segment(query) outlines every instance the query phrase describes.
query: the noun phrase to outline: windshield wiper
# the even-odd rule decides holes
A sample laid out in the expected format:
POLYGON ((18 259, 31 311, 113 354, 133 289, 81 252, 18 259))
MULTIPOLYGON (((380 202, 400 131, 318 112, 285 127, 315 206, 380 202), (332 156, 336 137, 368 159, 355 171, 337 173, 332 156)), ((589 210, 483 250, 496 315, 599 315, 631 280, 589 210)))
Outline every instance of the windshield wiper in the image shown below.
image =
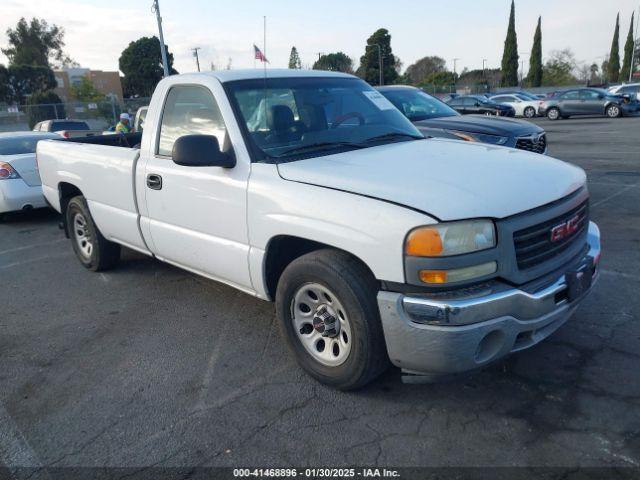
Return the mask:
POLYGON ((390 140, 402 138, 408 138, 416 140, 420 139, 424 139, 424 137, 420 135, 415 135, 406 133, 396 132, 390 132, 383 134, 379 135, 366 139, 365 142, 366 143, 377 141, 381 141, 389 139, 390 140))
POLYGON ((320 143, 315 143, 296 147, 286 150, 276 157, 282 157, 298 153, 303 153, 311 151, 320 150, 330 148, 342 147, 346 147, 358 149, 366 148, 366 146, 358 143, 348 142, 318 142, 320 143))

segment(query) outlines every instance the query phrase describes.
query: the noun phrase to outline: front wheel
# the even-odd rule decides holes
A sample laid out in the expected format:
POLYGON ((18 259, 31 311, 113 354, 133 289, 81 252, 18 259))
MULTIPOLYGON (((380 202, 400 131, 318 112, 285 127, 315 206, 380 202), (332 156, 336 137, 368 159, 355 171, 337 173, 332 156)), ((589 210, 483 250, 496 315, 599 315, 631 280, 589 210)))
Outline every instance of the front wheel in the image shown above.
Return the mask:
POLYGON ((116 244, 105 239, 95 224, 91 215, 85 199, 81 196, 76 196, 70 200, 66 210, 66 219, 69 236, 72 242, 72 246, 77 257, 85 268, 94 271, 100 271, 112 268, 116 265, 120 257, 120 245, 116 244))
POLYGON ((617 105, 611 105, 607 107, 606 112, 607 117, 612 118, 616 118, 621 116, 621 110, 619 106, 617 105))
POLYGON ((525 118, 531 118, 535 117, 536 113, 536 110, 532 107, 526 107, 523 113, 525 118))
POLYGON ((559 119, 560 117, 560 113, 559 109, 555 108, 552 108, 548 110, 547 114, 547 118, 550 120, 554 121, 559 119))
POLYGON ((372 275, 360 261, 345 252, 328 249, 309 253, 293 261, 284 271, 278 284, 276 298, 276 310, 282 332, 299 365, 309 374, 320 382, 341 390, 351 390, 364 386, 385 370, 389 363, 376 299, 378 287, 372 275))

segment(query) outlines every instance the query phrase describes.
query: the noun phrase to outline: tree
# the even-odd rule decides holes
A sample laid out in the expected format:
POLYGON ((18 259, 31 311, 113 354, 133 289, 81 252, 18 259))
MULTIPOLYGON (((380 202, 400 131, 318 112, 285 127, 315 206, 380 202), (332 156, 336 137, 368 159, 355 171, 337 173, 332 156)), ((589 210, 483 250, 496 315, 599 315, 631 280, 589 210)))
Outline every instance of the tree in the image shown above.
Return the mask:
POLYGON ((296 47, 294 46, 293 46, 290 53, 289 63, 288 68, 291 69, 300 69, 302 68, 300 56, 299 55, 296 47))
POLYGON ((542 57, 542 48, 541 17, 539 17, 537 27, 534 35, 533 46, 531 51, 529 71, 526 80, 527 85, 531 87, 540 87, 542 83, 543 72, 542 57))
POLYGON ((392 54, 391 43, 391 37, 387 29, 381 28, 376 31, 367 40, 367 44, 365 48, 365 53, 360 59, 360 65, 356 74, 374 86, 380 84, 379 47, 382 58, 383 68, 382 68, 384 84, 391 84, 395 82, 399 75, 397 69, 397 58, 392 54))
POLYGON ((446 71, 446 60, 438 56, 427 56, 420 59, 406 69, 405 76, 406 82, 415 85, 426 83, 426 79, 432 75, 437 73, 446 71))
POLYGON ((553 51, 550 57, 545 64, 543 71, 543 85, 548 86, 560 86, 576 84, 577 80, 572 72, 576 69, 576 61, 573 52, 569 49, 565 49, 558 51, 553 51))
POLYGON ((441 86, 445 86, 454 85, 456 82, 456 76, 453 72, 447 71, 438 71, 431 74, 424 79, 419 85, 423 86, 426 85, 441 86))
POLYGON ((501 66, 502 74, 502 78, 501 85, 505 87, 513 87, 518 85, 518 63, 519 57, 518 53, 517 38, 515 27, 515 7, 514 0, 512 0, 507 35, 504 44, 504 48, 501 66))
POLYGON ((10 28, 6 31, 10 45, 1 51, 8 57, 10 65, 25 65, 51 67, 51 60, 63 63, 72 61, 63 53, 64 41, 64 29, 55 25, 50 25, 43 19, 32 18, 28 24, 24 17, 18 21, 15 29, 10 28))
POLYGON ((620 67, 619 44, 619 15, 618 13, 616 20, 610 55, 609 56, 607 76, 607 81, 613 83, 618 82, 620 74, 620 67))
POLYGON ((598 65, 594 63, 590 67, 590 75, 589 84, 592 85, 600 84, 601 83, 601 79, 599 75, 599 69, 598 65))
POLYGON ((80 78, 80 83, 71 87, 71 93, 74 98, 79 101, 86 102, 95 102, 100 101, 104 99, 105 95, 98 91, 91 80, 88 77, 84 76, 80 78))
POLYGON ((46 120, 66 117, 64 106, 60 98, 53 91, 50 90, 36 93, 29 97, 27 105, 27 116, 29 127, 31 130, 37 122, 46 120))
POLYGON ((630 26, 624 49, 624 57, 623 64, 621 72, 621 81, 628 81, 631 71, 632 67, 631 65, 634 47, 634 20, 635 12, 632 14, 630 26))
POLYGON ((12 65, 7 70, 7 88, 8 92, 5 101, 20 104, 24 104, 28 96, 55 88, 57 84, 52 70, 47 66, 17 65, 12 65))
POLYGON ((0 64, 0 102, 8 103, 10 100, 10 95, 11 91, 9 87, 9 71, 4 65, 0 64))
POLYGON ((314 63, 312 68, 315 70, 322 70, 335 71, 347 73, 353 73, 353 61, 349 56, 342 52, 337 52, 335 53, 321 55, 319 59, 314 63))
MULTIPOLYGON (((123 87, 127 96, 141 96, 146 97, 151 95, 157 84, 164 76, 160 47, 160 43, 157 37, 143 37, 129 44, 122 53, 119 59, 119 69, 124 75, 123 87)), ((173 74, 179 73, 173 68, 173 55, 168 51, 168 47, 164 46, 167 50, 167 59, 170 73, 173 74)))

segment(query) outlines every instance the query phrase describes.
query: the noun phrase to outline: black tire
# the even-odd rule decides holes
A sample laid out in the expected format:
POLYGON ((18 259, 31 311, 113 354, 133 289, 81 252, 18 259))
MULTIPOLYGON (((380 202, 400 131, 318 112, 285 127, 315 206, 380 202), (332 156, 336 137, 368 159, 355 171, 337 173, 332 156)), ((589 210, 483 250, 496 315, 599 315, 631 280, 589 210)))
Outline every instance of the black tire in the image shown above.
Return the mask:
POLYGON ((84 267, 94 272, 107 270, 113 268, 119 262, 121 249, 119 245, 105 239, 95 224, 92 218, 84 196, 76 196, 69 201, 66 211, 66 219, 69 236, 71 240, 73 249, 81 263, 84 267), (79 241, 80 237, 87 238, 91 246, 89 253, 83 251, 79 241), (84 219, 85 227, 81 229, 76 228, 75 220, 80 218, 84 219), (78 232, 82 230, 82 235, 78 232))
POLYGON ((547 118, 552 121, 558 120, 561 116, 560 111, 558 108, 555 107, 551 108, 547 111, 547 118))
POLYGON ((536 112, 535 108, 531 107, 526 107, 523 113, 525 118, 533 118, 536 116, 536 112))
POLYGON ((605 113, 608 118, 617 118, 621 116, 622 116, 622 109, 617 105, 613 104, 606 107, 605 113))
POLYGON ((389 362, 377 301, 378 284, 368 269, 357 259, 345 252, 331 249, 323 249, 301 256, 286 267, 278 283, 276 297, 276 309, 282 333, 300 366, 310 375, 322 383, 341 390, 351 390, 359 388, 373 380, 389 367, 389 362), (294 296, 304 286, 311 283, 321 285, 333 292, 344 309, 349 322, 351 337, 350 352, 342 364, 335 366, 326 366, 311 355, 303 345, 293 323, 293 314, 294 296))

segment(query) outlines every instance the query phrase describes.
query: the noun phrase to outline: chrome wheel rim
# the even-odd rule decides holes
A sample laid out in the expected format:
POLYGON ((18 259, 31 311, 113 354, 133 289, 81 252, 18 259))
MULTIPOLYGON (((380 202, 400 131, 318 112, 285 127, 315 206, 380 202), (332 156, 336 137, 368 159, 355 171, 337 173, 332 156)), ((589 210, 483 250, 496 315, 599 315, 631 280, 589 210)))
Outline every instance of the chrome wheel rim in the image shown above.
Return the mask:
POLYGON ((619 114, 619 108, 614 106, 613 106, 609 108, 609 116, 612 117, 617 117, 619 114))
POLYGON ((296 336, 305 349, 315 360, 324 365, 334 367, 340 365, 346 361, 351 351, 352 337, 350 323, 346 311, 336 295, 328 288, 318 283, 307 283, 298 288, 293 297, 291 308, 291 317, 296 336))
POLYGON ((525 117, 530 118, 532 118, 535 114, 535 110, 532 108, 526 108, 524 114, 525 112, 525 117))
POLYGON ((80 253, 86 259, 90 259, 93 249, 93 245, 91 236, 86 219, 82 213, 76 213, 73 218, 73 229, 74 237, 80 253))
POLYGON ((554 110, 549 111, 548 116, 551 119, 557 119, 559 115, 558 111, 554 109, 554 110))

